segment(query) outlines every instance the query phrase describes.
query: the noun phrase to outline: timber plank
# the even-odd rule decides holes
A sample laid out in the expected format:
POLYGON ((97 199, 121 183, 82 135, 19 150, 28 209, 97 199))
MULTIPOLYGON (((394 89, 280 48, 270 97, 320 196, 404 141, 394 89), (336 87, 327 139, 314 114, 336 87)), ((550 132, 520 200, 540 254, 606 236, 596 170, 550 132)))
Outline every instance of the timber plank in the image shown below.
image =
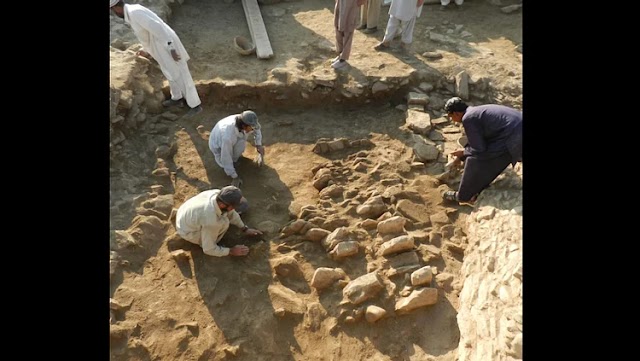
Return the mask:
POLYGON ((273 52, 266 29, 257 0, 241 0, 247 21, 248 26, 251 34, 252 40, 256 47, 256 54, 259 59, 268 59, 273 57, 273 52))

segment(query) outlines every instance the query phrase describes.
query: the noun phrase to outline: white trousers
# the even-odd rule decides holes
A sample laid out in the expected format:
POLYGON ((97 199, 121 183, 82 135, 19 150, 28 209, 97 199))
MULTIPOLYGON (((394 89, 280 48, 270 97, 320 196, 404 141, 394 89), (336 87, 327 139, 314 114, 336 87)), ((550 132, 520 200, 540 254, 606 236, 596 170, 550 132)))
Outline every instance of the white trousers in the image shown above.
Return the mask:
POLYGON ((387 44, 393 40, 399 31, 401 31, 401 41, 406 44, 411 44, 412 40, 412 36, 415 24, 416 18, 415 16, 407 21, 402 21, 392 15, 390 15, 387 25, 384 37, 382 41, 383 43, 387 44))
POLYGON ((178 66, 180 70, 180 74, 179 77, 169 82, 171 97, 171 99, 176 100, 184 98, 189 107, 192 108, 196 107, 201 104, 201 102, 191 75, 186 62, 179 62, 178 66))
MULTIPOLYGON (((225 170, 225 173, 230 176, 229 171, 235 169, 233 164, 225 164, 222 159, 221 152, 221 148, 210 148, 214 156, 215 161, 219 166, 225 170)), ((240 157, 246 149, 246 141, 242 139, 238 139, 236 143, 234 144, 231 157, 232 157, 232 162, 234 163, 238 161, 240 157)))
MULTIPOLYGON (((439 0, 441 1, 441 5, 445 6, 449 5, 451 0, 439 0)), ((465 0, 454 0, 456 5, 462 5, 464 1, 465 0)))

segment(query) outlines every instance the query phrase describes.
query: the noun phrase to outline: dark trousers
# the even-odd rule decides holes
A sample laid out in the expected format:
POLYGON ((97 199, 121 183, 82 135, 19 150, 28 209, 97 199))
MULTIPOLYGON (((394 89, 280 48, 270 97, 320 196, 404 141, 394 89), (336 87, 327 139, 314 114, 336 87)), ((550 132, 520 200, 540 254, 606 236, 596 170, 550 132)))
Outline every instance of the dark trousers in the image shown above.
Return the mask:
POLYGON ((505 152, 497 156, 489 159, 481 159, 470 156, 465 159, 465 163, 460 185, 458 191, 458 201, 469 201, 473 196, 478 194, 492 183, 512 161, 512 157, 509 152, 505 152))

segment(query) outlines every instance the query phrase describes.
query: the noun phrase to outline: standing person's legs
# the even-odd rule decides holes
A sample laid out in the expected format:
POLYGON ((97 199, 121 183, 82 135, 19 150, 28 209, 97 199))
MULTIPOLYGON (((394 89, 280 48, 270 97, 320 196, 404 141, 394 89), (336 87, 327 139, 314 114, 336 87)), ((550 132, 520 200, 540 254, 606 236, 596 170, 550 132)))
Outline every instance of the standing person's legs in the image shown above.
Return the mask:
MULTIPOLYGON (((464 0, 455 0, 455 4, 459 6, 463 4, 464 0)), ((448 4, 450 0, 448 0, 447 2, 448 4)))
POLYGON ((400 20, 390 15, 383 40, 381 41, 386 45, 388 45, 394 38, 396 34, 400 28, 401 23, 400 20))
POLYGON ((336 49, 338 53, 338 55, 340 58, 344 48, 344 33, 336 29, 336 49))
POLYGON ((171 99, 174 100, 179 100, 183 98, 184 98, 184 94, 183 89, 184 85, 181 78, 177 78, 172 81, 168 80, 170 88, 171 99))
MULTIPOLYGON (((182 82, 180 78, 181 74, 178 75, 168 76, 168 74, 171 75, 171 73, 167 69, 162 63, 158 62, 158 63, 163 74, 169 83, 171 98, 171 102, 182 104, 182 102, 177 102, 184 98, 183 86, 182 82), (171 77, 174 80, 170 80, 171 77)), ((176 104, 170 104, 173 105, 178 105, 176 104)))
POLYGON ((458 189, 458 193, 457 197, 459 202, 466 202, 470 201, 472 197, 478 194, 492 183, 495 178, 511 163, 511 156, 507 151, 499 156, 491 159, 479 159, 475 157, 467 157, 465 163, 461 181, 458 189))
POLYGON ((354 31, 350 31, 352 32, 344 32, 343 35, 343 49, 340 56, 341 59, 347 60, 349 59, 352 46, 354 31))
POLYGON ((368 0, 369 5, 368 10, 366 15, 367 17, 367 29, 377 29, 379 21, 382 0, 368 0))
POLYGON ((187 63, 184 62, 180 64, 180 71, 181 75, 180 79, 182 83, 183 93, 185 99, 187 104, 190 108, 194 108, 202 104, 198 94, 196 87, 189 70, 187 63))
POLYGON ((179 100, 184 98, 188 106, 192 108, 199 106, 201 102, 194 83, 186 63, 179 65, 180 75, 172 81, 168 80, 170 88, 171 98, 173 100, 179 100))
POLYGON ((442 6, 446 6, 449 5, 450 1, 451 0, 440 0, 442 6))
POLYGON ((365 0, 364 4, 360 7, 360 24, 357 29, 361 30, 366 28, 368 27, 368 23, 369 17, 368 19, 369 4, 369 0, 365 0))
POLYGON ((413 18, 408 21, 402 23, 403 29, 401 39, 401 40, 404 46, 408 45, 412 43, 412 36, 416 20, 416 19, 415 15, 413 18))

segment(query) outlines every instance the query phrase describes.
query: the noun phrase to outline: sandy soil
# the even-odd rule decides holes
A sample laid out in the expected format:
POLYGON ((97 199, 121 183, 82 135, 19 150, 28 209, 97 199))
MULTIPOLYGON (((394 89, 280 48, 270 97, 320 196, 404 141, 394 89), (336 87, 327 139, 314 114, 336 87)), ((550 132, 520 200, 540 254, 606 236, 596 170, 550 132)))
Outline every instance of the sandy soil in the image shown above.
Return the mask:
MULTIPOLYGON (((245 222, 266 232, 262 238, 246 239, 233 228, 224 238, 223 245, 248 244, 252 251, 243 258, 205 256, 200 248, 175 238, 169 211, 200 191, 229 184, 230 180, 216 164, 207 146, 208 132, 219 119, 241 110, 247 104, 224 104, 213 94, 203 96, 204 112, 191 119, 176 118, 155 125, 143 123, 111 157, 112 213, 112 228, 131 238, 132 247, 119 247, 110 287, 112 300, 111 360, 456 360, 459 335, 455 318, 461 281, 457 276, 464 257, 464 219, 472 209, 444 204, 439 192, 448 186, 434 177, 438 172, 417 162, 411 148, 413 132, 405 125, 406 114, 395 107, 402 102, 390 99, 372 101, 366 104, 288 109, 256 103, 266 147, 266 165, 258 169, 252 162, 256 150, 250 145, 237 171, 245 181, 242 189, 252 208, 244 217, 245 222), (397 312, 396 303, 416 289, 408 277, 411 272, 394 272, 394 263, 403 261, 379 254, 382 242, 391 239, 365 220, 376 223, 396 215, 407 219, 402 232, 415 240, 413 252, 420 266, 433 266, 437 272, 429 286, 438 289, 437 303, 405 313, 397 312), (358 253, 344 258, 334 258, 323 244, 302 233, 312 227, 333 231, 343 226, 358 245, 358 253), (343 302, 346 282, 373 271, 379 272, 383 289, 374 297, 360 304, 343 302), (320 291, 310 284, 318 267, 341 268, 347 277, 320 291), (172 174, 162 181, 149 176, 149 169, 158 168, 157 144, 171 144, 170 155, 160 161, 172 174), (313 151, 322 140, 346 139, 346 148, 322 154, 313 151), (362 216, 357 208, 378 194, 385 209, 362 216), (368 322, 363 314, 371 304, 385 309, 386 315, 375 322, 368 322), (330 175, 330 185, 319 191, 313 183, 323 171, 330 175), (293 233, 293 222, 309 224, 293 233), (153 184, 162 184, 161 191, 147 192, 153 184), (128 201, 124 195, 143 195, 128 201)), ((340 72, 342 82, 365 82, 372 77, 408 77, 415 69, 431 68, 451 78, 464 69, 475 79, 491 79, 485 99, 471 98, 474 104, 494 102, 522 108, 522 54, 515 49, 522 41, 521 11, 506 15, 488 1, 467 1, 462 9, 439 10, 439 5, 427 5, 417 23, 411 51, 376 52, 371 48, 382 39, 388 8, 382 8, 379 32, 367 35, 357 30, 349 68, 340 72), (437 32, 458 40, 455 45, 434 41, 428 35, 437 32), (442 59, 430 60, 421 55, 425 52, 440 52, 442 59)), ((271 79, 273 68, 285 68, 299 76, 336 72, 328 65, 333 57, 333 0, 285 2, 260 6, 275 56, 268 60, 237 54, 231 42, 235 35, 250 37, 241 2, 190 0, 175 8, 169 21, 191 55, 190 67, 196 83, 245 81, 253 85, 271 79)), ((459 133, 444 132, 449 122, 434 127, 445 150, 453 150, 459 133)), ((148 67, 149 83, 156 95, 167 88, 159 70, 152 64, 148 67)), ((432 118, 440 116, 437 109, 431 110, 432 118)), ((503 5, 520 3, 503 1, 503 5)))

